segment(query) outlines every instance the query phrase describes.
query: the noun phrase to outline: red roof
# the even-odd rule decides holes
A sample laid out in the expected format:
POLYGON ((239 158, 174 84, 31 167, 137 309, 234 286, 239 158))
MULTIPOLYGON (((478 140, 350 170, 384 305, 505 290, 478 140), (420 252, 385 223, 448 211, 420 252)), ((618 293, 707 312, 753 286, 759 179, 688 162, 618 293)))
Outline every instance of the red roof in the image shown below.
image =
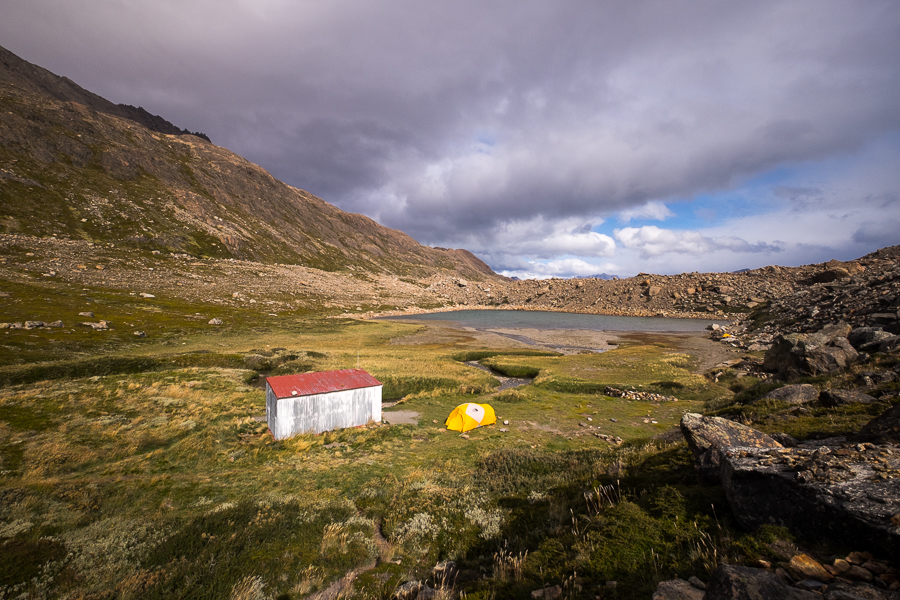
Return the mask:
POLYGON ((352 389, 356 389, 383 385, 363 369, 345 369, 340 370, 270 377, 266 378, 267 383, 277 398, 312 395, 352 389))

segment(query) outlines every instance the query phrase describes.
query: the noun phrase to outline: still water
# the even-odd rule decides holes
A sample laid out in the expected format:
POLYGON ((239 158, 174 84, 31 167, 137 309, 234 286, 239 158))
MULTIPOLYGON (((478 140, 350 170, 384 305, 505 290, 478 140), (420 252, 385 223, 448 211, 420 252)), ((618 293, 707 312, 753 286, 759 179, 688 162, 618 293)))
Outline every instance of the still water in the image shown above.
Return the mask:
POLYGON ((447 321, 456 323, 462 326, 480 329, 489 328, 575 329, 603 331, 690 332, 704 330, 708 324, 726 322, 700 319, 683 319, 656 317, 632 317, 537 311, 493 310, 462 310, 458 311, 410 315, 399 317, 384 317, 385 319, 411 321, 447 321))

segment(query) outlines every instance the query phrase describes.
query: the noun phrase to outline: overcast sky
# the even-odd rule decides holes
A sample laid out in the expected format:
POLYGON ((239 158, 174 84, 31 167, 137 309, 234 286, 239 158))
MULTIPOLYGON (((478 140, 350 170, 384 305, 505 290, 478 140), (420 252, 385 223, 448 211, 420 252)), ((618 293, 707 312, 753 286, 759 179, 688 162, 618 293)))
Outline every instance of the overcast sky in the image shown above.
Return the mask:
POLYGON ((612 1, 456 0, 450 3, 407 0, 3 0, 0 4, 0 45, 117 103, 139 105, 248 158, 282 179, 348 211, 363 213, 428 245, 469 248, 499 272, 520 277, 719 271, 856 258, 883 246, 900 243, 900 3, 895 0, 612 1))

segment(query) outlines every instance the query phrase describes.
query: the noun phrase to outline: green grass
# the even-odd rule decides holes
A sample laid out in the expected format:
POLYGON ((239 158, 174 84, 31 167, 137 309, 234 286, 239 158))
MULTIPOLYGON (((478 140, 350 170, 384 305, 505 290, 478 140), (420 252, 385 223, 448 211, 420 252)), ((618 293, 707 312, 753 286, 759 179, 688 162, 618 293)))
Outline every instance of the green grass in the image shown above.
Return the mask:
MULTIPOLYGON (((659 579, 696 574, 704 579, 717 559, 739 563, 767 557, 766 534, 736 530, 720 489, 703 486, 696 478, 687 446, 651 442, 651 438, 676 426, 683 412, 700 410, 710 398, 734 393, 690 372, 686 356, 662 345, 633 345, 601 354, 563 356, 479 348, 468 342, 414 346, 390 342, 419 331, 419 326, 384 321, 364 322, 291 316, 276 322, 249 316, 225 330, 197 326, 188 305, 157 303, 151 315, 179 332, 177 339, 111 340, 72 337, 65 351, 44 348, 41 361, 0 367, 0 559, 13 567, 3 570, 2 593, 82 597, 112 590, 121 597, 228 597, 237 590, 263 587, 272 597, 300 598, 381 557, 382 565, 360 577, 344 595, 351 598, 389 597, 402 581, 428 578, 434 563, 449 559, 482 577, 461 586, 470 597, 519 598, 544 584, 561 584, 572 598, 594 598, 609 580, 617 580, 619 598, 646 598, 659 579), (385 383, 385 397, 404 397, 397 409, 418 413, 416 425, 369 426, 275 441, 267 432, 263 389, 247 384, 256 374, 355 367, 358 363, 385 383), (470 400, 494 405, 499 423, 461 436, 442 427, 453 407, 470 400), (478 359, 504 373, 538 373, 535 383, 496 394, 496 379, 462 361, 478 359), (605 397, 600 390, 607 384, 675 395, 678 402, 644 402, 605 397), (623 437, 627 443, 614 448, 593 433, 623 437)), ((815 435, 869 417, 861 410, 814 414, 795 422, 794 433, 815 435)))

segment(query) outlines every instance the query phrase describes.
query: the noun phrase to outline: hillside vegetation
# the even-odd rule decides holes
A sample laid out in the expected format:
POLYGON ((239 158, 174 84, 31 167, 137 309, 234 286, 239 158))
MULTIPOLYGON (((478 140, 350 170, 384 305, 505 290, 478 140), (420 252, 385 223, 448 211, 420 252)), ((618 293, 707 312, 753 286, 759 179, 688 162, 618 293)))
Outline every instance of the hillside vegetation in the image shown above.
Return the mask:
MULTIPOLYGON (((686 358, 673 347, 635 346, 603 354, 547 357, 517 355, 501 348, 487 349, 494 366, 522 364, 541 374, 532 386, 493 396, 496 379, 457 360, 482 347, 474 339, 422 346, 390 343, 416 333, 418 325, 290 318, 274 323, 260 316, 223 329, 200 328, 169 315, 167 337, 147 342, 71 336, 64 354, 48 343, 24 365, 8 354, 0 374, 0 490, 4 507, 0 552, 7 569, 2 582, 5 597, 27 592, 35 597, 223 597, 254 581, 271 596, 298 598, 326 587, 349 571, 379 564, 344 591, 346 597, 389 597, 404 581, 428 578, 435 563, 452 558, 470 578, 469 598, 483 590, 497 597, 514 597, 545 582, 562 583, 577 576, 581 586, 594 588, 616 579, 625 598, 652 589, 656 578, 682 568, 704 570, 713 550, 756 556, 761 550, 712 541, 728 529, 727 508, 717 499, 721 522, 715 527, 708 496, 692 476, 685 445, 648 439, 675 426, 682 412, 732 392, 690 372, 686 358), (389 424, 397 410, 418 412, 415 425, 380 425, 274 442, 263 421, 264 397, 257 374, 353 367, 358 363, 386 383, 385 396, 406 400, 384 414, 389 424), (621 512, 617 527, 643 527, 658 520, 672 531, 657 531, 672 556, 658 558, 663 546, 633 548, 623 532, 601 542, 628 551, 612 561, 597 543, 605 520, 621 512), (459 402, 492 401, 501 419, 510 423, 472 432, 466 439, 444 429, 443 420, 459 402), (592 390, 604 385, 681 391, 678 403, 640 402, 606 397, 592 390), (559 391, 559 381, 579 382, 591 391, 559 391), (667 510, 692 515, 699 523, 670 521, 667 510), (628 440, 621 447, 603 440, 599 433, 628 440), (563 549, 576 542, 585 546, 570 556, 563 549), (51 368, 33 374, 42 361, 51 368), (661 499, 672 505, 659 512, 661 499)), ((4 341, 33 333, 13 331, 4 341)))
POLYGON ((480 279, 493 276, 491 269, 467 251, 426 248, 399 231, 388 229, 361 215, 346 213, 314 196, 280 182, 263 169, 198 136, 172 133, 171 127, 146 128, 148 122, 74 85, 0 48, 0 232, 63 237, 197 255, 297 264, 330 271, 355 269, 377 273, 425 275, 442 270, 480 279))

